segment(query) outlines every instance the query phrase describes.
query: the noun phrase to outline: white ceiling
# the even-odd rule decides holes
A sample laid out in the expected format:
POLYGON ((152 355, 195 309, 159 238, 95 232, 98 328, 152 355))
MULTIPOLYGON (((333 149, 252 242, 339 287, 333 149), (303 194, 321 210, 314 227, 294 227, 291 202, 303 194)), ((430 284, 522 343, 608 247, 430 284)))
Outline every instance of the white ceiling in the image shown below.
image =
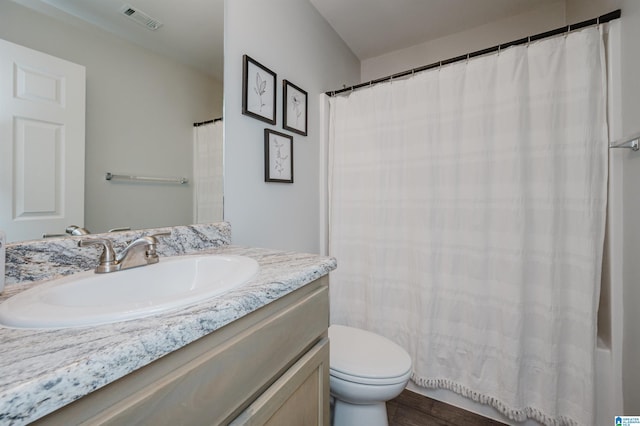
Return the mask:
POLYGON ((556 2, 559 0, 309 0, 340 36, 360 60, 371 58, 379 55, 472 28, 494 21, 523 13, 544 4, 556 2))
POLYGON ((88 22, 127 40, 201 70, 221 81, 223 80, 223 45, 224 0, 47 0, 13 0, 18 3, 40 11, 59 19, 72 23, 78 19, 88 22), (162 27, 154 32, 126 17, 119 12, 125 4, 142 11, 163 23, 162 27))

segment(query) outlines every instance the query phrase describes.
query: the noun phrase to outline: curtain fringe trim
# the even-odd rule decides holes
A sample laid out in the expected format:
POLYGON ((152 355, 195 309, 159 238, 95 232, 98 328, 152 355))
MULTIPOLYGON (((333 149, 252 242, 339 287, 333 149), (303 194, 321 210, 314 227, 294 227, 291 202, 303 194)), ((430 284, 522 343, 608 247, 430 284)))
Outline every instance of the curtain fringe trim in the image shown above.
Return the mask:
POLYGON ((509 406, 500 400, 496 398, 474 391, 460 384, 447 379, 428 379, 419 377, 414 373, 412 373, 411 380, 419 386, 424 388, 441 389, 445 389, 482 404, 488 405, 494 408, 509 419, 521 422, 530 419, 540 422, 542 424, 550 426, 577 426, 578 424, 575 420, 562 416, 555 418, 550 417, 538 409, 531 407, 525 407, 521 409, 516 409, 509 406))

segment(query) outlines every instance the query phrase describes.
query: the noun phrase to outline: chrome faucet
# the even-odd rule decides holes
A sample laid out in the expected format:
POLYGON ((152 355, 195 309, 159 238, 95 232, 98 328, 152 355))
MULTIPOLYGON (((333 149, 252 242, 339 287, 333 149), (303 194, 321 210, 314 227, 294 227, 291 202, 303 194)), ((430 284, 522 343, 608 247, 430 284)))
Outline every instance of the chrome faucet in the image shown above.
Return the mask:
POLYGON ((82 247, 92 245, 103 245, 103 251, 99 260, 99 264, 95 269, 95 273, 108 273, 156 263, 160 260, 156 251, 157 241, 157 237, 170 236, 170 233, 161 233, 149 236, 141 237, 131 242, 120 254, 116 254, 111 240, 99 238, 79 240, 78 246, 82 247))

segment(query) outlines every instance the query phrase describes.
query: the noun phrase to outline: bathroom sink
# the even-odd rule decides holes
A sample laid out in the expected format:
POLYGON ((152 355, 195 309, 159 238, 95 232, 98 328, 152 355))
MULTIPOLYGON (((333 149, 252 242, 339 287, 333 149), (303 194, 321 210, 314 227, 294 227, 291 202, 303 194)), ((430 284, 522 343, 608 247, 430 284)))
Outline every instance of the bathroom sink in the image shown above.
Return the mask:
POLYGON ((247 257, 228 255, 207 255, 203 256, 184 256, 161 259, 159 263, 112 273, 100 274, 89 271, 46 282, 16 295, 0 304, 0 325, 17 328, 66 328, 111 323, 144 317, 190 305, 224 293, 244 284, 257 273, 259 266, 255 260, 247 257))

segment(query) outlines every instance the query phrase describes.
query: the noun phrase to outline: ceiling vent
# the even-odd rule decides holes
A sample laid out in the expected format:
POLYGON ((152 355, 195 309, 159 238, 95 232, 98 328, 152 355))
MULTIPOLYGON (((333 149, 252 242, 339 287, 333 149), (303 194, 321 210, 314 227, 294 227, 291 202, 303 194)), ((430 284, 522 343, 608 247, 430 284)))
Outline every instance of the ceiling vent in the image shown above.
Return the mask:
POLYGON ((120 10, 122 14, 123 14, 134 21, 146 27, 151 30, 156 30, 164 24, 158 20, 139 10, 129 5, 124 5, 120 10))

